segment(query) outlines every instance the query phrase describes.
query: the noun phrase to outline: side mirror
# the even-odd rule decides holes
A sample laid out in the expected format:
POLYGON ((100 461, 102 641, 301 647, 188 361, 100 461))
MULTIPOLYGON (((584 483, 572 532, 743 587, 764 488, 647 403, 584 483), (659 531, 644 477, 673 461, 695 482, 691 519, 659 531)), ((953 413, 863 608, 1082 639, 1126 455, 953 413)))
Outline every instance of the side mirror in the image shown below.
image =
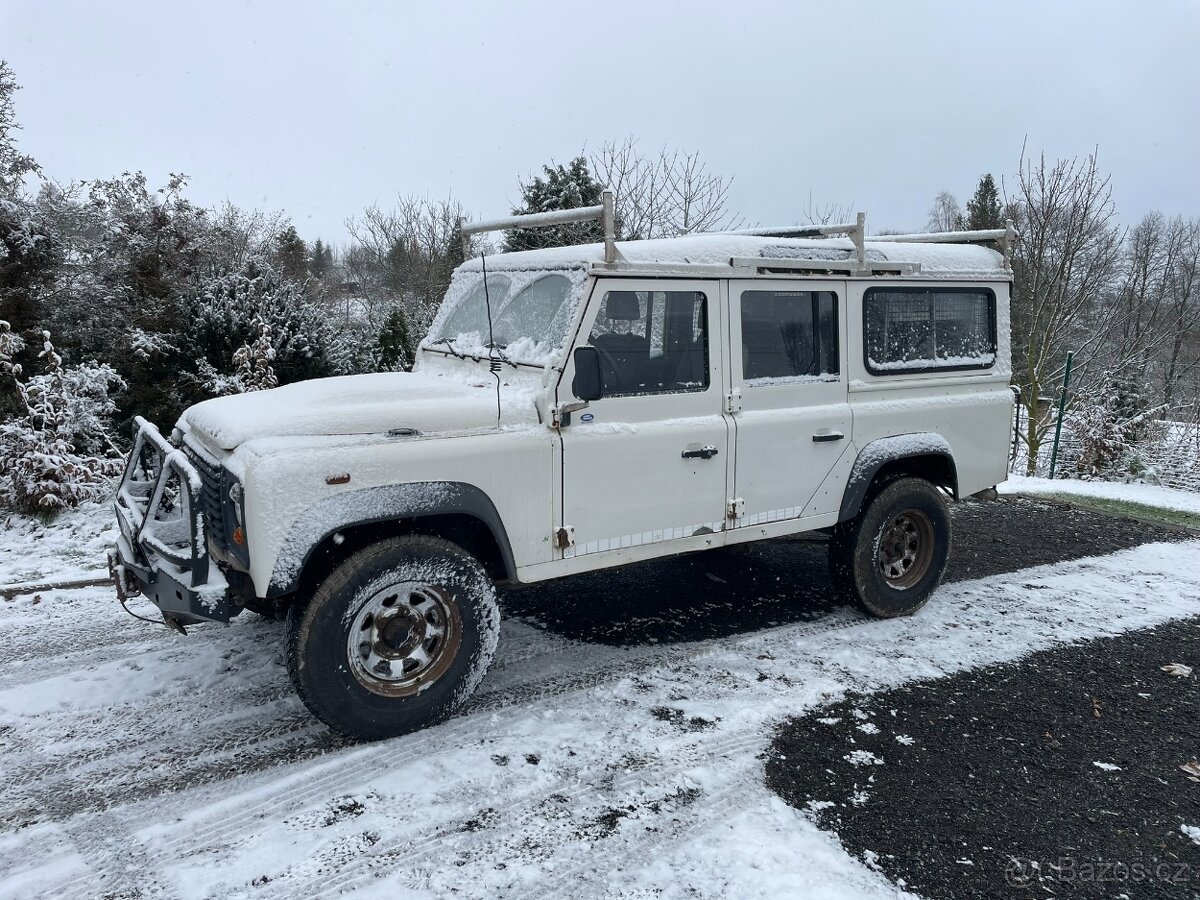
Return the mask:
POLYGON ((599 400, 603 395, 603 381, 599 351, 595 347, 587 346, 581 346, 574 350, 573 356, 575 371, 572 383, 572 392, 579 399, 585 401, 599 400))

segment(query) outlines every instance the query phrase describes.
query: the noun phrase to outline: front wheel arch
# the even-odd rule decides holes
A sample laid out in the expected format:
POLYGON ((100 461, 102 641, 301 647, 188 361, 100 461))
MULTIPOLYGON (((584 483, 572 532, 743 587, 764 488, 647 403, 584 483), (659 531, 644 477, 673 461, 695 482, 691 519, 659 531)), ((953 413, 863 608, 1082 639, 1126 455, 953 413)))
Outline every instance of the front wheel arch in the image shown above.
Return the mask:
POLYGON ((516 580, 516 564, 505 526, 493 502, 479 487, 461 482, 422 482, 391 485, 346 492, 322 501, 309 508, 291 528, 278 550, 266 594, 268 599, 294 594, 310 594, 338 564, 358 550, 384 539, 405 534, 427 534, 441 537, 460 545, 477 557, 495 580, 516 580))

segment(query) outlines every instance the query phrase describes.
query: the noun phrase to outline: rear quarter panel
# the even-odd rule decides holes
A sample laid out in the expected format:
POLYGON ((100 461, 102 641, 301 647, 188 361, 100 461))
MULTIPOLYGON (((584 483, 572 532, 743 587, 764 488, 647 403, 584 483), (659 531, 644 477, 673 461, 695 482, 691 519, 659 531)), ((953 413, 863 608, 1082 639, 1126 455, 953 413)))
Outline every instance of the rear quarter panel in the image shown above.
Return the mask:
MULTIPOLYGON (((878 438, 928 431, 942 436, 951 447, 958 476, 958 495, 963 497, 1002 482, 1007 476, 1014 398, 1009 385, 1011 377, 1011 351, 1009 333, 1009 286, 1006 282, 969 283, 993 289, 996 297, 996 359, 991 369, 979 370, 872 375, 865 365, 863 326, 863 293, 880 282, 852 282, 849 291, 847 339, 850 401, 855 449, 859 450, 878 438)), ((898 280, 897 285, 948 286, 941 279, 933 285, 928 282, 898 280)))

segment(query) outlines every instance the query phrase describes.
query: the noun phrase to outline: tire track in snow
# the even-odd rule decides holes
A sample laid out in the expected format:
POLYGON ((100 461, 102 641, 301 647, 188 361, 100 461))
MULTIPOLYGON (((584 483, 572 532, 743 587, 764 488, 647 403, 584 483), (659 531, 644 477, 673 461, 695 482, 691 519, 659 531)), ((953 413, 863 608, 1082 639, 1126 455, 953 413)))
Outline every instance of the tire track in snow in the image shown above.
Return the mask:
MULTIPOLYGON (((330 869, 331 860, 319 857, 305 861, 294 874, 286 873, 272 880, 277 889, 263 896, 283 899, 294 895, 297 880, 304 885, 305 896, 313 899, 338 897, 398 872, 445 865, 445 843, 460 860, 463 855, 477 859, 503 859, 513 843, 529 839, 532 824, 543 825, 536 837, 544 845, 558 846, 573 840, 591 842, 595 839, 578 834, 592 808, 579 806, 602 796, 605 807, 648 809, 652 803, 668 803, 682 785, 670 779, 693 767, 765 746, 767 738, 761 733, 736 733, 717 739, 698 731, 689 747, 671 746, 671 754, 631 767, 613 777, 611 785, 603 782, 579 783, 569 775, 560 776, 553 786, 540 786, 537 795, 504 809, 483 829, 469 832, 466 821, 449 820, 435 830, 393 836, 386 846, 372 848, 322 875, 312 876, 330 869), (548 818, 543 811, 550 804, 571 812, 562 818, 548 818), (644 800, 650 785, 657 789, 653 800, 644 800)), ((705 806, 732 797, 740 787, 724 786, 705 806)), ((563 883, 555 869, 556 886, 563 883)))
POLYGON ((542 683, 477 694, 459 715, 443 724, 400 739, 355 748, 351 761, 343 755, 327 764, 326 773, 298 779, 296 784, 279 792, 266 792, 264 798, 231 814, 218 808, 206 826, 189 819, 186 832, 197 845, 208 840, 235 840, 241 828, 258 824, 267 816, 282 818, 331 796, 349 792, 377 773, 384 763, 393 768, 436 752, 439 745, 458 746, 464 737, 478 735, 478 716, 550 699, 610 683, 663 666, 680 665, 715 652, 734 649, 770 650, 804 637, 847 628, 869 622, 853 610, 840 609, 818 621, 780 627, 750 636, 742 635, 683 645, 649 648, 606 658, 602 667, 581 672, 570 672, 542 683))

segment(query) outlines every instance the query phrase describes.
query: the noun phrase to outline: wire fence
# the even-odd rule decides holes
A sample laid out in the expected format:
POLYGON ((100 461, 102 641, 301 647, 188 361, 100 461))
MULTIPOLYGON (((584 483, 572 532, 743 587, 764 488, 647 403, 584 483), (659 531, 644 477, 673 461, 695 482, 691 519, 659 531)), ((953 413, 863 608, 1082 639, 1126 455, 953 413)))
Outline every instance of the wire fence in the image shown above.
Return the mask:
MULTIPOLYGON (((1055 477, 1061 479, 1113 480, 1150 483, 1185 491, 1200 492, 1200 422, 1164 420, 1155 422, 1144 439, 1133 445, 1123 465, 1116 470, 1099 475, 1081 471, 1079 465, 1083 450, 1082 443, 1068 422, 1064 422, 1058 454, 1055 477)), ((1027 475, 1028 451, 1024 442, 1016 441, 1010 454, 1010 473, 1027 475)), ((1039 450, 1034 473, 1040 477, 1049 477, 1052 448, 1052 429, 1039 450)))

